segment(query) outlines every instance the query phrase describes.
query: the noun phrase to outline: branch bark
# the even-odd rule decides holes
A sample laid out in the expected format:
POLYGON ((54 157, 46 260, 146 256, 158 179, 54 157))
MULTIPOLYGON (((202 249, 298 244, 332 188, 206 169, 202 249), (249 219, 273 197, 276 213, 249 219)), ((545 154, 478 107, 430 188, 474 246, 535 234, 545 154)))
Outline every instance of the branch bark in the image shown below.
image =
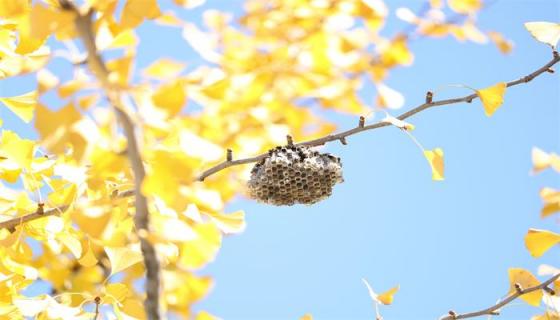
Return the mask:
MULTIPOLYGON (((295 144, 297 146, 316 146, 323 145, 329 142, 338 141, 345 142, 347 137, 355 134, 392 125, 385 121, 379 121, 372 124, 363 126, 359 125, 357 127, 335 134, 331 134, 324 137, 295 144)), ((471 102, 479 97, 477 94, 472 94, 461 97, 436 101, 431 101, 431 98, 426 100, 426 102, 398 116, 398 120, 404 120, 413 116, 418 113, 430 108, 464 102, 471 102)), ((229 161, 222 162, 202 172, 198 177, 198 181, 203 181, 208 177, 220 171, 233 166, 250 163, 257 162, 265 158, 268 154, 264 153, 259 155, 252 157, 229 161)), ((541 74, 548 72, 549 68, 560 61, 560 57, 556 51, 554 51, 552 60, 551 60, 543 66, 535 71, 525 76, 507 83, 507 87, 510 87, 529 82, 541 74)))
POLYGON ((472 318, 487 315, 499 315, 499 309, 521 296, 537 290, 544 290, 551 284, 560 277, 560 272, 539 285, 527 288, 523 288, 511 294, 503 300, 496 304, 490 307, 478 311, 461 314, 457 314, 453 311, 449 311, 449 315, 440 318, 440 320, 450 320, 472 318))
POLYGON ((118 90, 114 89, 109 79, 109 72, 102 58, 96 48, 92 17, 94 12, 91 10, 84 14, 69 0, 58 0, 63 9, 72 11, 76 14, 75 25, 78 34, 85 46, 88 56, 87 61, 91 71, 102 85, 109 100, 112 104, 127 139, 127 152, 134 176, 135 213, 134 220, 142 251, 146 270, 146 298, 144 303, 147 317, 154 320, 160 319, 159 302, 159 291, 160 287, 159 272, 159 264, 154 246, 146 238, 149 227, 149 211, 146 197, 141 193, 141 186, 145 176, 145 171, 137 141, 133 121, 125 111, 121 104, 118 90))

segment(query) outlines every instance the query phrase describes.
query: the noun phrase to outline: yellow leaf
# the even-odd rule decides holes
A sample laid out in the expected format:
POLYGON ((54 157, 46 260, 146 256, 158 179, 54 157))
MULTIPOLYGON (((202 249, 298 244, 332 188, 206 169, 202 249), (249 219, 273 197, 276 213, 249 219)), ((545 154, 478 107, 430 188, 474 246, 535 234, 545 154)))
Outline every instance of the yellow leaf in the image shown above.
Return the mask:
POLYGON ((152 100, 155 105, 160 108, 167 111, 169 116, 174 116, 180 112, 186 102, 186 96, 185 91, 183 85, 181 81, 175 81, 173 84, 161 86, 156 93, 152 96, 152 100))
POLYGON ((560 173, 560 156, 554 153, 547 153, 540 149, 533 146, 532 151, 533 173, 537 173, 550 167, 551 167, 555 170, 560 173))
POLYGON ((140 24, 146 19, 154 19, 158 17, 161 13, 156 0, 127 0, 123 9, 121 17, 120 25, 123 29, 134 28, 140 24))
POLYGON ((5 129, 2 133, 2 137, 0 145, 0 153, 16 163, 20 168, 24 168, 29 169, 33 160, 34 153, 35 147, 35 142, 30 140, 22 139, 15 133, 5 129))
POLYGON ((560 23, 546 22, 528 22, 524 24, 525 27, 531 34, 535 39, 541 42, 549 45, 555 49, 557 44, 560 39, 560 23))
POLYGON ((185 67, 185 64, 169 59, 161 58, 156 61, 149 66, 144 70, 144 75, 155 78, 163 79, 167 79, 176 78, 182 71, 185 67))
POLYGON ((529 320, 560 320, 560 316, 558 313, 554 312, 545 312, 547 313, 540 315, 534 316, 529 320))
POLYGON ((476 93, 480 98, 484 107, 485 113, 488 117, 492 116, 497 109, 503 104, 506 87, 506 83, 502 82, 493 86, 483 89, 477 90, 476 93))
POLYGON ((111 271, 110 275, 113 275, 119 272, 124 270, 133 265, 142 261, 143 259, 142 253, 125 247, 105 247, 105 250, 109 259, 111 266, 111 271))
MULTIPOLYGON (((522 289, 526 289, 530 287, 538 286, 540 283, 537 278, 533 276, 530 272, 524 269, 520 268, 510 268, 508 271, 509 275, 510 287, 510 293, 516 292, 515 285, 516 283, 520 285, 522 289)), ((533 306, 537 307, 540 305, 543 294, 542 290, 537 290, 532 292, 525 294, 519 297, 521 299, 533 306)))
POLYGON ((428 150, 424 151, 424 156, 428 161, 432 169, 432 180, 444 180, 444 154, 442 148, 437 148, 433 150, 428 150))
POLYGON ((61 232, 57 234, 56 238, 68 248, 72 253, 76 259, 79 259, 82 255, 82 246, 80 241, 76 236, 76 235, 66 232, 61 232))
POLYGON ((75 15, 72 11, 58 10, 51 7, 46 7, 41 4, 35 4, 32 8, 30 14, 30 37, 32 37, 40 40, 45 39, 50 35, 64 28, 73 27, 73 24, 75 15))
POLYGON ((42 69, 37 72, 38 91, 40 94, 53 88, 59 84, 59 80, 57 76, 52 73, 47 69, 42 69))
POLYGON ((205 311, 201 311, 196 315, 195 320, 218 320, 220 319, 216 317, 205 311))
POLYGON ((81 258, 78 261, 81 265, 87 267, 91 267, 97 264, 98 261, 94 254, 92 248, 91 250, 91 245, 89 241, 87 241, 83 247, 85 248, 85 252, 83 253, 81 258))
POLYGON ((377 299, 383 304, 385 305, 389 305, 392 304, 394 298, 394 294, 399 290, 399 286, 395 286, 387 291, 378 295, 377 299))
POLYGON ((544 253, 557 244, 560 243, 560 234, 555 233, 550 231, 537 229, 530 229, 525 237, 525 244, 530 253, 534 257, 541 257, 544 253))
POLYGON ((497 32, 491 31, 487 33, 489 37, 496 46, 497 46, 501 53, 505 54, 509 54, 512 50, 513 46, 512 42, 504 38, 502 34, 501 34, 497 32))
POLYGON ((134 60, 134 56, 133 56, 132 52, 123 57, 109 61, 107 63, 107 67, 110 72, 109 77, 109 81, 114 84, 116 84, 122 87, 127 87, 131 73, 132 64, 134 60))
POLYGON ((198 235, 197 239, 185 242, 181 245, 179 263, 189 269, 197 269, 204 266, 209 262, 213 261, 221 245, 222 236, 216 226, 212 223, 195 224, 193 228, 198 235))
POLYGON ((120 283, 110 283, 105 286, 105 294, 102 298, 104 302, 107 301, 111 303, 122 303, 129 295, 129 291, 128 287, 124 284, 120 283))
MULTIPOLYGON (((50 205, 57 206, 69 205, 73 203, 77 196, 77 186, 74 184, 69 184, 69 185, 58 187, 58 189, 55 185, 56 190, 50 193, 48 197, 50 205)), ((52 187, 52 181, 51 184, 52 187)))
POLYGON ((28 123, 32 120, 35 107, 37 103, 37 91, 33 91, 17 96, 0 98, 0 101, 20 118, 24 121, 28 123))
POLYGON ((0 1, 0 18, 7 19, 16 18, 28 12, 29 8, 29 0, 10 0, 8 1, 0 1))
POLYGON ((306 314, 299 318, 301 319, 298 320, 313 320, 313 318, 312 314, 308 313, 306 314))
POLYGON ((117 319, 145 319, 147 318, 144 311, 144 307, 142 302, 135 299, 129 298, 125 299, 121 306, 117 309, 115 307, 115 312, 117 315, 117 319), (121 312, 128 316, 127 318, 122 317, 121 312))
POLYGON ((399 286, 398 285, 381 294, 379 294, 375 293, 367 280, 363 278, 362 280, 366 286, 371 299, 376 303, 380 303, 385 305, 389 305, 393 302, 394 296, 395 293, 399 290, 399 286))
POLYGON ((221 231, 226 234, 235 234, 240 233, 244 231, 246 226, 245 219, 245 214, 242 210, 232 213, 228 214, 212 213, 206 213, 212 220, 221 231))
POLYGON ((448 0, 448 4, 451 9, 456 12, 463 14, 470 14, 474 13, 482 8, 482 0, 448 0))
POLYGON ((404 96, 399 92, 389 87, 382 83, 376 85, 379 94, 378 99, 378 104, 382 107, 392 109, 398 109, 402 107, 405 102, 404 96))

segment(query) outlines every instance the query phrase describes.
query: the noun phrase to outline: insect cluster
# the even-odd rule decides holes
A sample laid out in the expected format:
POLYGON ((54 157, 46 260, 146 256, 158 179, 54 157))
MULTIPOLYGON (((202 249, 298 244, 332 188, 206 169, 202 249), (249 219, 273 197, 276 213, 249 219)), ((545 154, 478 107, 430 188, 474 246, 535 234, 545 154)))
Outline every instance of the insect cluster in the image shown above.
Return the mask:
POLYGON ((312 204, 331 196, 333 185, 343 182, 341 160, 332 155, 311 150, 309 147, 288 145, 277 147, 268 151, 268 156, 255 165, 251 172, 251 177, 248 183, 248 192, 250 197, 260 202, 275 205, 312 204))

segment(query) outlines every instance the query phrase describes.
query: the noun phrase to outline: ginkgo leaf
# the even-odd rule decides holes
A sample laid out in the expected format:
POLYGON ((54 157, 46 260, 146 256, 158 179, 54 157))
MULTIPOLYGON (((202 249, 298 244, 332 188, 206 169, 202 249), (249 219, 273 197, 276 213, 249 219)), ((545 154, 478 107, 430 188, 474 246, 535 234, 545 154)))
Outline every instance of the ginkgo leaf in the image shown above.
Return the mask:
POLYGON ((18 96, 8 97, 0 97, 0 101, 20 118, 24 121, 28 123, 32 120, 34 111, 37 104, 37 98, 38 96, 37 91, 32 91, 18 96))
POLYGON ((157 0, 127 0, 122 11, 120 26, 124 29, 130 29, 134 28, 140 24, 146 19, 154 19, 158 17, 161 13, 158 5, 157 0))
POLYGON ((29 317, 33 317, 45 310, 48 306, 48 300, 37 298, 31 299, 17 299, 13 301, 13 304, 19 309, 23 316, 29 317))
POLYGON ((89 241, 86 241, 85 244, 82 244, 83 249, 84 248, 82 256, 80 257, 78 261, 82 266, 87 267, 91 267, 97 264, 98 261, 94 254, 92 248, 91 250, 91 245, 89 241))
POLYGON ((395 286, 387 291, 378 295, 378 301, 385 305, 391 305, 394 299, 394 294, 399 290, 399 286, 395 286))
POLYGON ((33 159, 35 148, 35 142, 30 140, 20 138, 16 133, 5 129, 2 133, 2 137, 0 147, 0 153, 5 156, 9 159, 14 161, 20 168, 30 168, 33 159))
POLYGON ((432 171, 432 180, 444 180, 444 154, 442 148, 437 148, 433 150, 425 150, 424 153, 425 158, 427 159, 431 167, 432 171))
POLYGON ((146 68, 143 73, 147 76, 150 77, 162 79, 169 79, 177 77, 182 71, 185 67, 185 64, 171 59, 161 58, 156 61, 146 68))
POLYGON ((124 270, 133 265, 142 261, 143 259, 142 253, 131 249, 126 247, 105 247, 105 250, 109 259, 111 266, 111 271, 110 275, 113 275, 119 272, 124 270))
POLYGON ((500 51, 500 52, 504 54, 508 54, 512 52, 513 46, 512 42, 508 40, 501 34, 497 32, 491 31, 487 33, 489 37, 496 46, 500 51))
POLYGON ((507 86, 505 82, 501 82, 493 86, 483 89, 477 90, 476 92, 482 102, 486 116, 491 117, 497 109, 503 104, 505 91, 507 86))
POLYGON ((198 269, 214 259, 221 245, 222 236, 218 229, 214 224, 209 222, 210 223, 196 224, 193 228, 198 235, 196 239, 184 242, 180 248, 181 254, 179 260, 180 264, 189 269, 198 269))
POLYGON ((169 85, 165 85, 159 88, 157 92, 152 96, 152 100, 155 105, 160 108, 167 111, 169 116, 174 116, 179 113, 185 104, 187 100, 185 92, 184 87, 181 81, 175 81, 174 83, 169 85))
POLYGON ((104 302, 107 301, 111 303, 122 303, 129 295, 129 289, 125 284, 121 283, 110 283, 105 286, 105 296, 101 297, 104 302))
POLYGON ((378 99, 378 104, 382 107, 393 109, 399 109, 404 105, 405 101, 404 96, 399 92, 393 89, 382 83, 376 85, 379 94, 378 99))
POLYGON ((450 8, 454 11, 458 13, 465 14, 470 14, 474 13, 479 10, 482 6, 483 5, 482 0, 448 0, 448 4, 450 8))
POLYGON ((560 39, 560 23, 546 22, 528 22, 524 24, 525 27, 531 34, 535 39, 541 42, 549 45, 555 49, 557 44, 560 39))
POLYGON ((298 320, 313 320, 313 318, 312 314, 308 313, 306 314, 299 318, 301 319, 298 320))
POLYGON ((543 255, 547 251, 554 246, 560 243, 560 234, 555 233, 547 230, 534 229, 530 229, 525 237, 525 244, 530 253, 534 257, 539 257, 543 255))
MULTIPOLYGON (((510 293, 516 292, 515 284, 519 284, 521 287, 521 289, 526 289, 531 287, 538 286, 540 283, 536 277, 530 272, 524 269, 520 268, 510 268, 508 270, 510 285, 510 293)), ((539 307, 543 294, 542 290, 538 290, 522 295, 519 298, 523 300, 532 306, 539 307)))
MULTIPOLYGON (((198 312, 194 320, 218 320, 220 319, 216 317, 206 311, 201 311, 199 312, 198 312)), ((307 320, 311 320, 313 319, 309 319, 307 320)))
POLYGON ((362 280, 366 286, 369 294, 374 303, 380 303, 385 305, 389 305, 393 302, 394 296, 395 293, 399 290, 399 286, 398 285, 381 294, 376 294, 366 279, 362 278, 362 280))
POLYGON ((560 173, 560 156, 554 153, 547 153, 539 148, 533 147, 532 151, 533 173, 537 173, 550 167, 551 167, 556 171, 560 173))
POLYGON ((231 213, 227 214, 213 213, 206 213, 221 231, 226 234, 235 234, 240 233, 244 231, 246 226, 245 217, 245 213, 241 210, 231 213))

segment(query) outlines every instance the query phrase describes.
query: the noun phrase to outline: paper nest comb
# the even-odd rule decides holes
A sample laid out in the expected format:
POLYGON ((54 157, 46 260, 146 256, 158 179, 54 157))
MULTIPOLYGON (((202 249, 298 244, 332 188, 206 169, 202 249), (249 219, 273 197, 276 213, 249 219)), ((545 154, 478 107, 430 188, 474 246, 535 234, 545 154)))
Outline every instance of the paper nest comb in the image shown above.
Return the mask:
POLYGON ((304 146, 280 146, 268 151, 268 156, 255 165, 251 172, 251 177, 248 183, 248 192, 250 197, 260 202, 280 206, 297 204, 297 203, 310 205, 331 196, 333 185, 343 182, 341 161, 338 157, 325 153, 320 153, 304 146))

